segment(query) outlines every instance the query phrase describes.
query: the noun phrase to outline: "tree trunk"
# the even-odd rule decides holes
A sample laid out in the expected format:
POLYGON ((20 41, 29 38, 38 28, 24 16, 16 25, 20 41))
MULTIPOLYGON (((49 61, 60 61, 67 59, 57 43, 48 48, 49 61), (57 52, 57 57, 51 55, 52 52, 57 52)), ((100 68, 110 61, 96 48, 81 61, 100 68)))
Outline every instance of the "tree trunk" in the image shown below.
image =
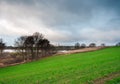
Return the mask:
POLYGON ((33 61, 34 57, 33 46, 31 48, 31 55, 33 61))

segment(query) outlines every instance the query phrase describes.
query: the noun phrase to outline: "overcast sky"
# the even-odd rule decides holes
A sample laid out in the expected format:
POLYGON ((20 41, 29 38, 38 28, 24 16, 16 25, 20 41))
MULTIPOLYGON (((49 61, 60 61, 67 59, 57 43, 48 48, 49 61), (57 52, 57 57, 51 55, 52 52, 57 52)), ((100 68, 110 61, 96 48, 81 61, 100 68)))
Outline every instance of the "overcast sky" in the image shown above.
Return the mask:
POLYGON ((64 44, 68 44, 66 45, 72 44, 76 42, 85 43, 89 43, 94 42, 98 44, 104 43, 109 44, 114 44, 120 41, 120 0, 0 0, 0 38, 4 38, 3 39, 7 44, 8 45, 13 45, 16 38, 22 35, 27 35, 31 34, 35 32, 39 32, 45 35, 45 37, 49 39, 51 42, 57 44, 57 43, 64 44))

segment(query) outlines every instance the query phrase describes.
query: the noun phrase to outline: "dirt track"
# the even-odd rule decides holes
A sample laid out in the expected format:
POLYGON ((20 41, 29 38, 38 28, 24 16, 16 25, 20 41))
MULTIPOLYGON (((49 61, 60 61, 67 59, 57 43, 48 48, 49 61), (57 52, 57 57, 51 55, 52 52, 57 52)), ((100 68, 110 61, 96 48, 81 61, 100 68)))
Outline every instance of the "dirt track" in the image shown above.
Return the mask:
POLYGON ((93 47, 91 48, 86 48, 74 50, 71 50, 63 52, 59 52, 56 54, 70 54, 75 53, 86 52, 99 50, 104 48, 102 47, 93 47))

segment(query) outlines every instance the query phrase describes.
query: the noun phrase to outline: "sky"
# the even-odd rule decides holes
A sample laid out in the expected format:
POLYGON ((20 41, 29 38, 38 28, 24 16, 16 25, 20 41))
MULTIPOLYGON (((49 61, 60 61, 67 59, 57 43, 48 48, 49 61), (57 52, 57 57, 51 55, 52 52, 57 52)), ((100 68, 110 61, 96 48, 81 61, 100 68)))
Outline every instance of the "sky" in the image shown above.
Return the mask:
POLYGON ((3 38, 3 41, 8 45, 14 45, 14 40, 23 35, 30 35, 34 33, 35 32, 39 32, 41 33, 54 44, 65 45, 74 45, 76 42, 89 44, 93 42, 99 45, 102 43, 104 43, 108 45, 113 45, 120 41, 120 0, 0 0, 0 38, 3 38))

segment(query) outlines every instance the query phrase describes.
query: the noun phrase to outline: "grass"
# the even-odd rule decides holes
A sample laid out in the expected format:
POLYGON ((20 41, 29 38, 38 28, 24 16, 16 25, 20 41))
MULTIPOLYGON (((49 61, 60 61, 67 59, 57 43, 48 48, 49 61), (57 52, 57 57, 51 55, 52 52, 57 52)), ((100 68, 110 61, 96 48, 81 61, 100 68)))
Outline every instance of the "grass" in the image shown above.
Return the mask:
POLYGON ((75 54, 63 55, 56 56, 45 58, 39 61, 23 64, 15 66, 12 66, 4 68, 0 68, 0 84, 80 84, 91 83, 93 79, 94 80, 100 78, 114 72, 120 71, 120 47, 113 47, 111 48, 107 48, 105 49, 92 52, 80 53, 75 54))
POLYGON ((106 84, 120 84, 120 77, 116 77, 118 78, 115 78, 111 80, 106 82, 106 84))

